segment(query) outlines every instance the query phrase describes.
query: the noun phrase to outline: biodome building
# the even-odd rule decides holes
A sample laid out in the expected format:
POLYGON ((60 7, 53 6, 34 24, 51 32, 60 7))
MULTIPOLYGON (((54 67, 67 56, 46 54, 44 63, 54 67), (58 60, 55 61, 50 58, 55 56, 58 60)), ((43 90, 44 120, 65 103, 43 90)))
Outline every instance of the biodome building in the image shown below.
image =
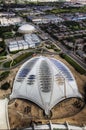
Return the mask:
MULTIPOLYGON (((45 114, 45 115, 49 115, 53 107, 57 105, 61 102, 67 101, 69 98, 70 100, 73 98, 80 100, 81 103, 82 97, 80 93, 79 93, 77 85, 73 75, 66 65, 64 64, 60 61, 54 58, 50 58, 42 56, 38 56, 40 57, 34 57, 26 62, 22 66, 19 70, 15 78, 13 88, 12 94, 10 95, 10 99, 20 98, 21 99, 26 99, 36 104, 44 110, 45 114)), ((83 106, 83 102, 81 106, 79 106, 80 110, 83 106)))
POLYGON ((19 33, 26 34, 35 32, 36 30, 34 26, 29 24, 25 24, 21 26, 20 26, 18 30, 19 33))

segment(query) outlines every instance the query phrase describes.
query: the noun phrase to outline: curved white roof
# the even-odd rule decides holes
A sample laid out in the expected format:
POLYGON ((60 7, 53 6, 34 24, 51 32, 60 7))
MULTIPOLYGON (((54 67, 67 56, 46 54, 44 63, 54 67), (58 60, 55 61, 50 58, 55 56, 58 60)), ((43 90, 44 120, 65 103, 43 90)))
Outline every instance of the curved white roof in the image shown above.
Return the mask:
POLYGON ((41 107, 43 109, 44 109, 46 114, 48 115, 50 110, 58 103, 66 98, 75 97, 80 97, 81 99, 81 96, 78 90, 76 82, 72 74, 68 68, 60 61, 53 58, 49 58, 41 56, 40 57, 36 57, 31 59, 22 65, 22 66, 19 70, 15 78, 13 87, 13 91, 10 97, 11 99, 14 98, 20 98, 27 99, 35 103, 41 107))
POLYGON ((29 24, 26 24, 22 25, 20 28, 19 26, 18 32, 23 33, 31 33, 35 31, 36 30, 35 27, 29 24))

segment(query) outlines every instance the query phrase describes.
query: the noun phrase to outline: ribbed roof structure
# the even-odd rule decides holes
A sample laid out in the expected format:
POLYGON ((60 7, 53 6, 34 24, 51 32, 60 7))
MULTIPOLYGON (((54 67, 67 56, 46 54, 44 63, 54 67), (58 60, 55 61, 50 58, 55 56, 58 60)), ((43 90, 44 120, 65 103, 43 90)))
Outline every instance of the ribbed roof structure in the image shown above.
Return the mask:
POLYGON ((81 98, 81 95, 78 90, 76 82, 72 74, 66 65, 64 64, 60 61, 53 58, 50 58, 41 56, 39 57, 35 57, 29 60, 25 63, 22 66, 19 70, 15 78, 14 82, 13 89, 12 93, 10 97, 11 99, 16 98, 20 98, 29 100, 33 102, 39 106, 44 110, 46 115, 49 115, 50 110, 57 104, 61 101, 67 98, 73 98, 71 97, 81 98))

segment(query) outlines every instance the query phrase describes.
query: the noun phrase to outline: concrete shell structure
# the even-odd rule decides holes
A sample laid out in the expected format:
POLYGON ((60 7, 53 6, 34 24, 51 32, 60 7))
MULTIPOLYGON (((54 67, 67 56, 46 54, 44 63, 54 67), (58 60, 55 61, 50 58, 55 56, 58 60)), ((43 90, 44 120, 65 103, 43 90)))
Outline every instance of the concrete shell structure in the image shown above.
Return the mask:
POLYGON ((35 27, 29 24, 26 24, 22 25, 20 28, 19 26, 18 32, 21 33, 26 34, 31 33, 36 31, 35 27))
POLYGON ((15 78, 14 82, 13 89, 12 93, 10 97, 11 99, 16 98, 20 98, 29 100, 33 102, 39 106, 44 110, 46 115, 49 115, 50 110, 57 104, 65 99, 65 100, 69 98, 82 98, 82 97, 78 90, 76 82, 72 74, 65 64, 64 64, 60 61, 53 58, 50 58, 41 56, 39 57, 35 57, 31 59, 22 65, 22 66, 19 70, 15 78))

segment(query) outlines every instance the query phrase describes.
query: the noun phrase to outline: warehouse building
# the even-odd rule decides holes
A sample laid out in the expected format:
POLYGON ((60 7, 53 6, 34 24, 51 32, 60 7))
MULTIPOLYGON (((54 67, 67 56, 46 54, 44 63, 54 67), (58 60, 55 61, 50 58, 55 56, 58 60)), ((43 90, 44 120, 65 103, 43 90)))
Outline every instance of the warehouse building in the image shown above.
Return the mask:
POLYGON ((39 24, 52 22, 53 23, 58 23, 64 21, 63 19, 55 15, 46 15, 42 16, 28 16, 28 20, 34 23, 35 23, 39 24))
POLYGON ((37 35, 35 34, 25 34, 24 36, 24 40, 14 41, 8 43, 8 48, 10 52, 16 51, 23 50, 31 48, 34 48, 40 45, 41 41, 37 35))

